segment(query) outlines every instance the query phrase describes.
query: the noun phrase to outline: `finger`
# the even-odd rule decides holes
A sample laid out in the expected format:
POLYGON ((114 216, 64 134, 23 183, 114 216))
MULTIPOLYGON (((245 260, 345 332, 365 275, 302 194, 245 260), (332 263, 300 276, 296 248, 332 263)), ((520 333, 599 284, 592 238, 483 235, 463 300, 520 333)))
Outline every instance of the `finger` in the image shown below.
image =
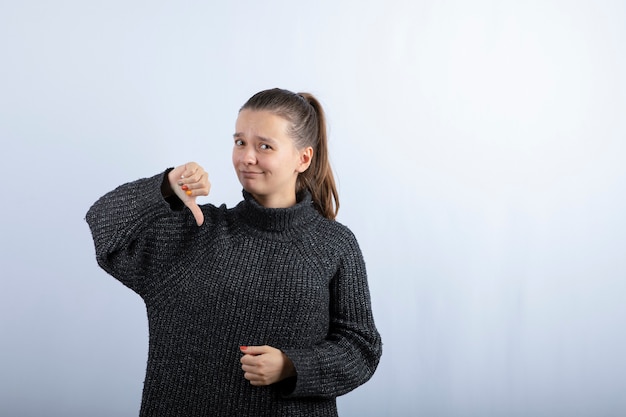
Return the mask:
POLYGON ((181 175, 183 178, 187 179, 192 178, 200 171, 200 167, 197 163, 193 162, 188 163, 184 165, 184 170, 181 175))
POLYGON ((193 190, 195 195, 208 195, 209 190, 211 185, 208 179, 208 174, 204 173, 199 176, 198 181, 194 181, 193 177, 181 180, 181 187, 183 191, 193 190))
POLYGON ((197 225, 200 226, 204 223, 204 217, 203 213, 201 209, 195 202, 196 201, 190 201, 185 203, 185 205, 189 208, 193 215, 197 225))
POLYGON ((270 383, 271 379, 269 375, 259 371, 258 369, 251 368, 249 369, 244 369, 244 378, 254 384, 262 385, 266 385, 270 383))
POLYGON ((258 387, 270 385, 270 384, 271 383, 264 379, 260 379, 256 380, 252 379, 254 380, 249 380, 250 384, 254 386, 258 386, 258 387))
POLYGON ((174 184, 179 186, 183 185, 182 181, 181 180, 185 169, 184 166, 179 166, 175 168, 168 174, 168 179, 172 188, 174 188, 174 184))
POLYGON ((195 196, 208 195, 210 188, 210 183, 208 180, 208 176, 205 172, 199 175, 195 175, 191 177, 180 179, 179 185, 184 191, 193 190, 195 196))
POLYGON ((265 378, 252 373, 244 373, 244 378, 249 381, 251 385, 256 386, 262 386, 269 385, 269 381, 265 378))
POLYGON ((251 355, 259 355, 264 354, 269 352, 270 348, 269 346, 241 346, 240 348, 243 353, 251 355))
POLYGON ((240 362, 243 365, 250 366, 254 366, 254 356, 246 354, 241 357, 240 362))
POLYGON ((241 357, 240 361, 242 364, 255 367, 261 366, 264 361, 263 360, 264 356, 260 354, 252 354, 246 353, 241 357))
POLYGON ((249 380, 266 378, 265 374, 262 370, 257 367, 248 365, 244 365, 241 367, 244 372, 245 373, 243 374, 248 376, 245 378, 249 380))
POLYGON ((264 381, 265 380, 250 380, 250 384, 254 386, 258 386, 258 387, 270 385, 269 383, 264 381))

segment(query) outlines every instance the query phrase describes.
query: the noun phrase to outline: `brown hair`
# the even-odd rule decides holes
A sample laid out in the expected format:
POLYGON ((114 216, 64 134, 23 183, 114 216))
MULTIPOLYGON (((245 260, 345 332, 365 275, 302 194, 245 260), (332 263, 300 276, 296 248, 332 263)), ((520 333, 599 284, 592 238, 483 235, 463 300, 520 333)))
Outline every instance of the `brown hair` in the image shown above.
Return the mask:
POLYGON ((314 151, 311 164, 307 170, 299 174, 296 185, 296 193, 306 189, 310 192, 316 209, 326 218, 334 220, 339 208, 338 194, 328 155, 328 141, 325 115, 322 107, 318 100, 310 93, 296 93, 286 90, 276 88, 259 92, 250 98, 242 107, 240 111, 245 109, 269 111, 287 120, 291 124, 289 134, 293 139, 298 150, 311 145, 314 151))

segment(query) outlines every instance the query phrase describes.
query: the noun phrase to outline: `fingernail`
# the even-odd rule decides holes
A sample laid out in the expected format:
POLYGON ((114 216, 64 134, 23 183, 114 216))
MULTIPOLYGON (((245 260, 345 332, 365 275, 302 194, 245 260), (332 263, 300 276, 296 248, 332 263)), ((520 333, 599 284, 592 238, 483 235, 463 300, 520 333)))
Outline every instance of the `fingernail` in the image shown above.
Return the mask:
POLYGON ((186 184, 181 186, 182 190, 186 191, 188 190, 188 186, 186 184))
POLYGON ((240 346, 240 349, 243 351, 247 350, 248 347, 246 346, 240 346))
POLYGON ((191 190, 187 190, 186 193, 189 197, 190 196, 192 195, 192 191, 191 190))

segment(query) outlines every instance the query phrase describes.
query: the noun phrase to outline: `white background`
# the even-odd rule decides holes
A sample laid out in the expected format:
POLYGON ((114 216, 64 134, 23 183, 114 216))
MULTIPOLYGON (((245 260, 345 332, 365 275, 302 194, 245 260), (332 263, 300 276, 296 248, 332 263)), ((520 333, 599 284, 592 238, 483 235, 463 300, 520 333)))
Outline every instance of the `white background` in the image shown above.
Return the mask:
POLYGON ((0 207, 0 415, 14 417, 134 416, 138 413, 147 351, 147 324, 141 299, 98 268, 84 213, 99 196, 121 184, 194 159, 210 172, 214 191, 204 202, 235 204, 242 196, 229 159, 237 109, 255 92, 275 86, 317 94, 328 112, 332 157, 342 202, 339 219, 356 233, 367 261, 375 317, 384 341, 384 356, 372 381, 339 400, 341 416, 626 416, 626 256, 626 163, 626 6, 621 1, 274 1, 13 1, 3 0, 0 6, 0 137, 2 141, 2 203, 0 207))

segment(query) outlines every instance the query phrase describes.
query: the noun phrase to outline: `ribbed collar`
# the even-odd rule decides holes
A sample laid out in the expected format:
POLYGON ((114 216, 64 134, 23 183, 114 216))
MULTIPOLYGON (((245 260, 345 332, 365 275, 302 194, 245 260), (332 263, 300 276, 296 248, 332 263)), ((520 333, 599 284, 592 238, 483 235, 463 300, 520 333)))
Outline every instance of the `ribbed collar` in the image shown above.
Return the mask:
POLYGON ((319 215, 313 204, 311 196, 308 191, 303 191, 297 195, 297 204, 288 208, 267 208, 260 205, 251 194, 244 190, 242 191, 244 199, 234 209, 242 219, 250 226, 255 229, 270 232, 286 232, 290 231, 297 232, 302 231, 306 226, 311 224, 319 215))

